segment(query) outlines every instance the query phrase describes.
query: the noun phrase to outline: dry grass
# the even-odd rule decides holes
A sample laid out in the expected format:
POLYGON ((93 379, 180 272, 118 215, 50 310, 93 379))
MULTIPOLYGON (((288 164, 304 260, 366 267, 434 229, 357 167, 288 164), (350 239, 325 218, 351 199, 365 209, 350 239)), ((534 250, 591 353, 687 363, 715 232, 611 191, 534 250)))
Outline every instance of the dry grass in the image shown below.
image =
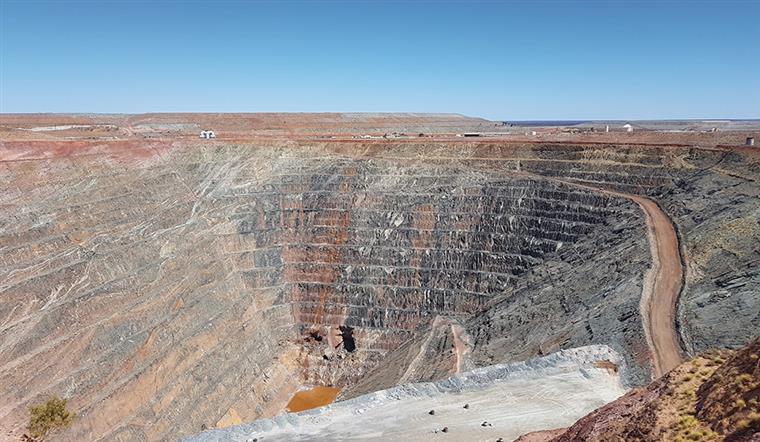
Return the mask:
POLYGON ((722 437, 741 439, 745 435, 760 430, 760 399, 757 394, 760 389, 760 378, 758 374, 757 349, 760 343, 756 341, 747 348, 732 354, 726 353, 720 356, 728 362, 723 367, 719 368, 700 391, 700 410, 697 417, 706 422, 722 437))
POLYGON ((671 384, 670 388, 662 398, 658 413, 661 417, 659 422, 664 428, 661 439, 684 442, 691 441, 711 441, 718 440, 719 436, 705 423, 696 418, 697 391, 704 381, 714 374, 719 365, 714 362, 716 355, 706 355, 696 358, 678 367, 673 375, 677 381, 671 384))
POLYGON ((29 407, 30 419, 27 428, 32 436, 38 440, 42 440, 47 436, 49 432, 58 428, 64 428, 70 425, 75 417, 75 413, 67 409, 67 401, 56 396, 52 396, 45 404, 36 405, 29 407))

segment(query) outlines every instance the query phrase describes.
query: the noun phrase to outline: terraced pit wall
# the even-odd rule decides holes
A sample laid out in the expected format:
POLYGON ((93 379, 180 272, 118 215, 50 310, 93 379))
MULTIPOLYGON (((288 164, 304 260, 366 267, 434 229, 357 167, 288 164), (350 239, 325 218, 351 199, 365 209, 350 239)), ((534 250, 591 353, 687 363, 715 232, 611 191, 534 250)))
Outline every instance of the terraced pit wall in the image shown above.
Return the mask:
MULTIPOLYGON (((279 143, 271 145, 181 144, 89 145, 46 153, 46 144, 36 145, 35 159, 0 162, 3 180, 14 185, 2 194, 0 304, 0 422, 14 431, 23 426, 26 406, 53 392, 67 398, 80 416, 63 439, 155 440, 195 433, 204 426, 225 425, 277 414, 301 385, 322 384, 343 387, 343 398, 405 382, 438 379, 462 369, 527 358, 589 343, 608 343, 626 358, 626 381, 632 384, 648 380, 651 364, 639 314, 643 275, 651 263, 643 216, 636 204, 576 184, 652 196, 676 219, 687 259, 718 231, 734 257, 732 263, 749 269, 743 280, 722 285, 713 255, 693 259, 700 273, 688 273, 679 330, 690 351, 730 336, 734 343, 743 341, 758 318, 744 311, 730 327, 716 316, 750 307, 757 282, 755 247, 721 228, 735 216, 749 220, 758 212, 749 195, 756 195, 757 155, 745 154, 728 160, 722 151, 647 146, 340 143, 279 143), (716 286, 730 295, 713 304, 699 301, 716 286), (716 216, 693 222, 708 205, 716 216)), ((757 235, 750 221, 736 232, 757 235)), ((5 153, 31 147, 4 143, 5 153)))

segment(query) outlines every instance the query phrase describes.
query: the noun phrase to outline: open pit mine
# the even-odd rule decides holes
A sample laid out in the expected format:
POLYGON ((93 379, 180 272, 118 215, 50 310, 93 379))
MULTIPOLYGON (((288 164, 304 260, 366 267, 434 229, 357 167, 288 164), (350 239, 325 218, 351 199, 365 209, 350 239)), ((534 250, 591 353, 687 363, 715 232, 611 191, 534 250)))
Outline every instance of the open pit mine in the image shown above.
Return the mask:
MULTIPOLYGON (((52 429, 44 440, 79 441, 462 440, 614 440, 637 434, 599 430, 599 415, 643 388, 653 391, 689 372, 682 363, 711 349, 727 352, 750 344, 760 331, 760 148, 742 145, 760 134, 760 122, 687 123, 637 123, 632 133, 621 122, 579 123, 575 127, 525 126, 453 115, 399 114, 4 115, 0 122, 0 441, 35 440, 28 428, 31 407, 58 396, 75 415, 67 425, 52 429)), ((759 424, 758 388, 745 397, 746 437, 759 424)), ((731 429, 706 418, 701 422, 719 440, 731 429)), ((739 352, 751 382, 759 383, 749 355, 739 352)), ((672 440, 681 433, 652 433, 648 440, 672 440)))

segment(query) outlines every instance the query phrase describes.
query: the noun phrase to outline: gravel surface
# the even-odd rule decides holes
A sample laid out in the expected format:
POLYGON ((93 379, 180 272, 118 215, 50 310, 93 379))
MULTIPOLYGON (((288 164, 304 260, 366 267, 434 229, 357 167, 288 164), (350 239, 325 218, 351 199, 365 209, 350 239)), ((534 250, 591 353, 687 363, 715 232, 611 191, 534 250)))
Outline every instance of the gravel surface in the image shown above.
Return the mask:
POLYGON ((186 439, 195 442, 239 441, 348 440, 462 440, 511 440, 527 432, 567 426, 590 411, 621 396, 625 392, 615 371, 598 367, 601 360, 621 364, 622 358, 607 346, 589 346, 563 351, 522 363, 496 365, 479 369, 432 383, 407 384, 305 412, 288 414, 226 429, 208 431, 186 439))

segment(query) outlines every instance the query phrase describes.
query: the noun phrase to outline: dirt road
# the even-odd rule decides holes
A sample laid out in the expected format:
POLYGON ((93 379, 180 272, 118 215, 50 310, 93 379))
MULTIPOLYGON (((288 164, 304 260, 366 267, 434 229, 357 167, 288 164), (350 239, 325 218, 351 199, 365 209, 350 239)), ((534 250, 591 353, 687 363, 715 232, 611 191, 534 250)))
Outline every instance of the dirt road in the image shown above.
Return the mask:
POLYGON ((682 362, 679 341, 675 325, 677 301, 682 287, 683 275, 678 239, 672 222, 653 200, 637 196, 625 195, 640 206, 646 215, 652 262, 652 266, 647 273, 641 300, 641 310, 645 331, 652 355, 654 367, 654 377, 660 377, 682 362))
POLYGON ((640 304, 640 308, 645 334, 653 362, 653 376, 658 378, 683 362, 675 322, 678 298, 682 287, 683 272, 678 239, 673 223, 664 211, 652 200, 641 196, 562 181, 567 184, 585 188, 617 197, 629 199, 639 205, 646 217, 648 238, 652 260, 652 264, 645 277, 640 304))
POLYGON ((678 239, 673 223, 666 213, 651 199, 637 195, 605 189, 553 178, 547 178, 532 174, 524 174, 537 178, 548 179, 568 185, 630 200, 639 205, 646 217, 647 230, 652 260, 652 264, 645 277, 640 304, 640 309, 645 335, 652 356, 654 378, 658 378, 680 364, 683 360, 675 323, 677 304, 683 282, 683 270, 678 239))

